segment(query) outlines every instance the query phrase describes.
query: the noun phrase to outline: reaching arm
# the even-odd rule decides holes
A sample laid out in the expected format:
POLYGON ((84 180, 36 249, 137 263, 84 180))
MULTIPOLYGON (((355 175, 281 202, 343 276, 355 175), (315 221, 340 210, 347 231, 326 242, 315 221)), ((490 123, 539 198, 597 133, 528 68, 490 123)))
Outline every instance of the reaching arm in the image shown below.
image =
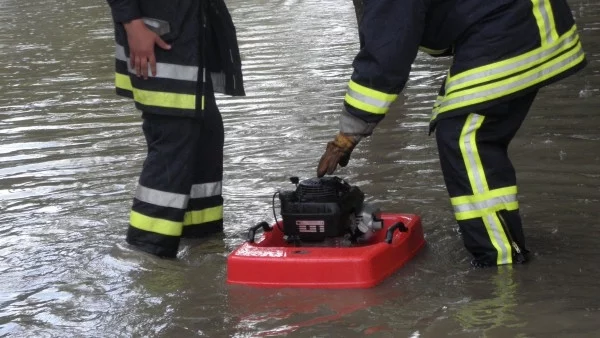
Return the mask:
POLYGON ((404 87, 408 79, 412 64, 417 54, 422 35, 424 30, 426 13, 431 0, 381 0, 377 1, 365 1, 364 13, 359 29, 361 48, 353 63, 354 71, 350 80, 345 98, 344 109, 340 118, 341 132, 366 136, 371 134, 377 123, 383 119, 391 104, 397 97, 404 87))
POLYGON ((317 176, 334 173, 338 165, 347 166, 352 151, 362 138, 371 134, 376 126, 383 118, 407 82, 413 61, 416 57, 425 25, 425 20, 430 0, 372 0, 364 2, 364 13, 359 25, 360 42, 361 48, 353 63, 354 70, 345 97, 343 110, 340 116, 340 131, 332 142, 328 142, 326 149, 319 162, 317 169, 317 176))

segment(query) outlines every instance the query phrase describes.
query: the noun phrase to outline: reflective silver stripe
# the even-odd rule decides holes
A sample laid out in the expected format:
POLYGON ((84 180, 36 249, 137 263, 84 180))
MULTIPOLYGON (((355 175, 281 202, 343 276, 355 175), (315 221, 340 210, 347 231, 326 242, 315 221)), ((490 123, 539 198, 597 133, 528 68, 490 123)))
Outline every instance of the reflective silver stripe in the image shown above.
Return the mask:
MULTIPOLYGON (((198 67, 194 66, 188 66, 157 62, 156 64, 157 72, 156 78, 165 78, 186 81, 197 81, 198 67)), ((135 74, 135 70, 131 66, 129 58, 126 56, 125 52, 124 47, 120 45, 116 45, 116 50, 115 55, 116 59, 127 62, 128 72, 134 74, 135 74)), ((150 70, 148 76, 152 76, 150 70)))
POLYGON ((490 226, 492 234, 499 246, 500 252, 498 252, 500 260, 500 264, 509 264, 509 256, 510 248, 505 246, 505 244, 508 245, 508 244, 503 238, 504 231, 501 224, 499 224, 497 216, 494 214, 488 214, 486 217, 487 221, 490 226))
POLYGON ((513 194, 509 195, 491 198, 487 200, 471 203, 467 203, 458 205, 454 205, 454 212, 457 213, 476 211, 483 210, 488 208, 492 208, 498 205, 510 203, 517 201, 517 196, 513 194))
POLYGON ((136 193, 135 198, 143 202, 155 205, 164 207, 168 207, 180 209, 186 209, 188 204, 189 196, 181 194, 166 192, 150 188, 140 185, 139 184, 136 193))
POLYGON ((221 195, 222 191, 222 183, 220 180, 219 182, 215 182, 200 184, 196 184, 192 186, 190 194, 190 198, 204 198, 213 196, 217 196, 221 195))
POLYGON ((359 101, 372 106, 379 108, 389 108, 393 102, 380 100, 360 93, 348 87, 347 90, 347 95, 359 101))
POLYGON ((442 109, 445 107, 456 104, 482 98, 486 98, 486 101, 503 95, 496 95, 499 94, 504 93, 508 94, 519 89, 519 87, 529 84, 532 85, 542 81, 535 81, 546 75, 558 70, 574 61, 584 55, 584 51, 578 46, 578 51, 573 55, 562 61, 550 67, 543 68, 536 72, 516 81, 513 81, 505 85, 490 89, 481 91, 468 95, 461 96, 451 99, 444 99, 438 109, 442 109))
POLYGON ((472 81, 479 81, 488 79, 490 77, 512 70, 516 70, 522 66, 526 66, 546 57, 570 44, 578 38, 576 34, 573 33, 559 43, 532 55, 520 61, 501 66, 483 70, 479 72, 456 79, 449 78, 445 86, 445 94, 447 95, 458 86, 465 84, 472 81))

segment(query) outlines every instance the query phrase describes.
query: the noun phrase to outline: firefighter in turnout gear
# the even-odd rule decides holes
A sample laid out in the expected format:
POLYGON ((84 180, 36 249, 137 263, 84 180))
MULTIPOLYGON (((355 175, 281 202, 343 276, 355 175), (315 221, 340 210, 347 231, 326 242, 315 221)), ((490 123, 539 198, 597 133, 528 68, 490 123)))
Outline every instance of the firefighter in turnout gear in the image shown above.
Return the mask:
POLYGON ((136 106, 142 113, 142 126, 148 149, 133 202, 126 240, 135 247, 161 257, 176 257, 181 237, 198 237, 223 231, 223 206, 222 189, 224 133, 223 122, 215 100, 214 91, 230 95, 244 95, 240 58, 234 25, 223 0, 198 1, 192 0, 167 1, 157 0, 107 0, 111 10, 115 28, 116 50, 116 91, 120 95, 132 98, 136 106))
POLYGON ((317 168, 317 176, 334 173, 338 165, 346 165, 352 151, 362 138, 371 135, 376 125, 382 120, 408 80, 410 69, 419 49, 433 56, 453 56, 453 61, 434 105, 429 132, 435 132, 442 171, 456 219, 461 230, 465 246, 474 257, 472 263, 477 266, 492 266, 524 262, 528 258, 518 205, 515 171, 507 154, 508 146, 526 116, 538 90, 542 87, 566 77, 583 68, 586 62, 574 20, 565 0, 411 0, 401 1, 364 1, 364 13, 359 23, 361 49, 353 61, 354 72, 349 82, 340 119, 340 130, 333 141, 329 142, 317 168))

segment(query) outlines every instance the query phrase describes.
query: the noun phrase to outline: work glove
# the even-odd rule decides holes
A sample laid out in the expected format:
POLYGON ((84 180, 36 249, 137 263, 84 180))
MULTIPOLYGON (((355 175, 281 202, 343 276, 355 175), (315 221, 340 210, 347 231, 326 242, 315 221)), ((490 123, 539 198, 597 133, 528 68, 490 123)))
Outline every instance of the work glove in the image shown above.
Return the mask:
POLYGON ((321 177, 327 174, 331 174, 336 170, 338 163, 341 167, 345 167, 349 161, 351 153, 363 136, 357 135, 351 135, 340 132, 335 136, 333 141, 328 142, 326 148, 325 152, 321 157, 317 169, 317 176, 321 177))

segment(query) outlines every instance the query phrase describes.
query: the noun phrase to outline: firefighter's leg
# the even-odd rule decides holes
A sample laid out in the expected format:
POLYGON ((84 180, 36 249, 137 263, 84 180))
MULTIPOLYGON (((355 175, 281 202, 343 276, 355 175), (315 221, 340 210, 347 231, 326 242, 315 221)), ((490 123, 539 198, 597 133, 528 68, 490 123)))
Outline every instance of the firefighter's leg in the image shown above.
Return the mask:
POLYGON ((476 113, 440 120, 436 128, 436 136, 443 175, 455 214, 466 247, 474 257, 473 265, 486 266, 518 263, 526 260, 526 250, 517 197, 517 192, 515 171, 507 153, 508 145, 521 125, 532 103, 536 93, 532 93, 476 113))
POLYGON ((147 252, 163 257, 176 257, 183 226, 184 215, 188 205, 190 187, 192 180, 192 168, 193 148, 199 123, 193 119, 144 114, 143 129, 146 138, 148 149, 147 157, 144 162, 130 216, 130 224, 127 234, 127 242, 147 252))
POLYGON ((195 161, 195 168, 192 174, 192 183, 188 208, 185 215, 183 231, 183 237, 201 237, 223 231, 223 206, 222 189, 223 167, 224 128, 221 115, 217 107, 213 96, 206 96, 205 101, 205 109, 200 129, 196 140, 194 157, 195 161))

